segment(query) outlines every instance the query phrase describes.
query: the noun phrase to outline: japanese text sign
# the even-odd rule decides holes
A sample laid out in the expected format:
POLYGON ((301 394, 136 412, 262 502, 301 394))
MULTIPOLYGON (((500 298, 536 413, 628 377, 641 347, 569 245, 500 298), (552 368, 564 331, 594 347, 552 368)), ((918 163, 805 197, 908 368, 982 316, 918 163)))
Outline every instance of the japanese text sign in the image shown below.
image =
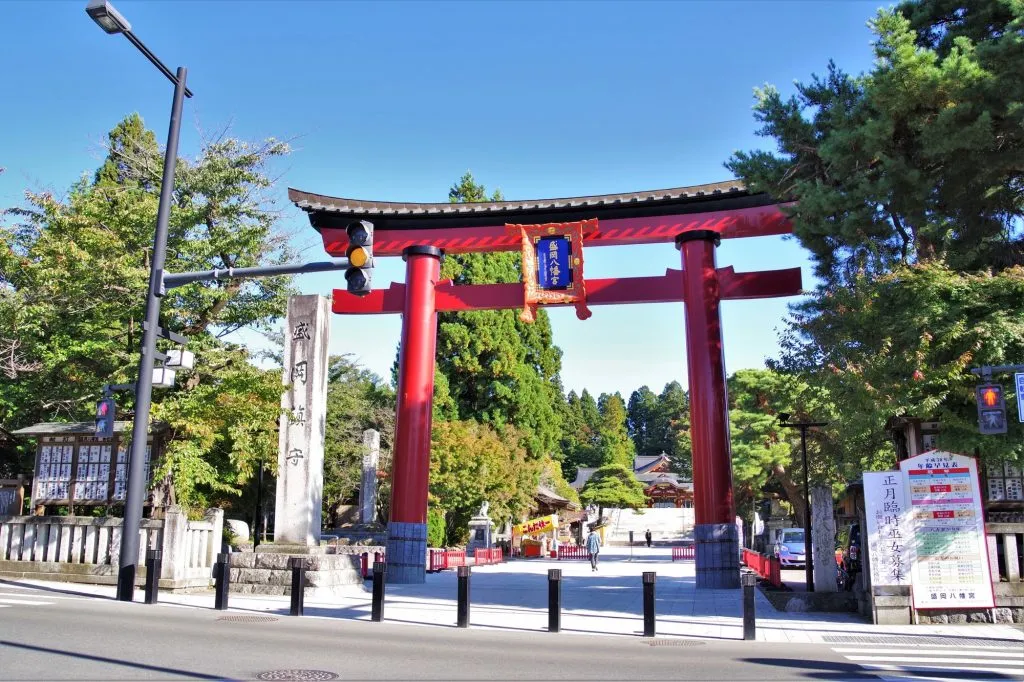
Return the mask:
POLYGON ((904 477, 914 545, 913 580, 913 607, 920 609, 951 608, 992 608, 994 604, 976 460, 972 457, 941 451, 930 451, 900 462, 900 468, 904 477))
POLYGON ((863 474, 868 545, 870 554, 871 586, 894 585, 909 585, 911 580, 911 570, 913 549, 909 518, 905 495, 904 478, 901 472, 867 472, 863 474))

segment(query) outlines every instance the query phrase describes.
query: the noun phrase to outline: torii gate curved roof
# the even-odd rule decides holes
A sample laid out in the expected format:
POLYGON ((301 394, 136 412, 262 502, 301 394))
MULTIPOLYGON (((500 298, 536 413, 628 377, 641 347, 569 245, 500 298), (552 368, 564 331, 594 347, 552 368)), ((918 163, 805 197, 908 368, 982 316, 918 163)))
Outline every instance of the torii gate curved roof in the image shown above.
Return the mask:
POLYGON ((364 219, 375 223, 374 250, 375 256, 398 256, 406 246, 431 243, 451 253, 520 249, 519 236, 506 231, 505 224, 541 224, 598 218, 600 228, 584 238, 588 246, 670 242, 680 233, 693 230, 713 230, 723 238, 762 236, 791 233, 790 223, 774 199, 764 193, 752 193, 736 180, 701 185, 648 191, 549 199, 466 203, 388 202, 332 197, 289 188, 289 200, 309 214, 310 224, 320 232, 329 255, 344 256, 347 243, 345 228, 351 221, 364 219))

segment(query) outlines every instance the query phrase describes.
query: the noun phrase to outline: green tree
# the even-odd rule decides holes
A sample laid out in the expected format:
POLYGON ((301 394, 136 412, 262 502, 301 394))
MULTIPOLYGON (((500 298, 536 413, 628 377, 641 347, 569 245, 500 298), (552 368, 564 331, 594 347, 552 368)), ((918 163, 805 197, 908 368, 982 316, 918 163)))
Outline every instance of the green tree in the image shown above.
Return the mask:
MULTIPOLYGON (((969 373, 971 367, 1019 362, 1024 355, 1024 267, 1008 268, 997 275, 958 273, 938 263, 904 267, 796 306, 792 328, 783 338, 783 366, 797 369, 835 396, 842 396, 843 410, 840 425, 845 441, 859 443, 862 453, 876 453, 887 445, 885 433, 879 427, 891 416, 912 415, 940 422, 939 446, 956 452, 973 453, 976 447, 987 458, 1019 460, 1024 456, 1024 428, 1010 417, 1007 436, 979 436, 974 388, 979 379, 969 373)), ((1005 382, 1009 408, 1013 406, 1012 382, 1005 382)))
MULTIPOLYGON (((792 375, 765 370, 749 369, 739 371, 728 378, 728 386, 733 478, 737 501, 757 499, 771 482, 779 484, 797 513, 797 518, 802 518, 804 503, 802 480, 803 470, 799 430, 780 427, 778 414, 785 412, 795 421, 822 421, 838 423, 834 408, 823 390, 814 388, 792 375)), ((809 477, 812 481, 842 486, 845 482, 843 467, 844 451, 836 437, 834 427, 808 431, 808 461, 809 477)), ((857 461, 853 467, 861 467, 871 462, 857 461)))
MULTIPOLYGON (((5 211, 0 222, 0 347, 6 360, 0 382, 0 422, 12 429, 38 421, 89 419, 103 383, 128 383, 135 375, 162 165, 161 154, 152 135, 133 114, 110 133, 108 157, 98 172, 75 183, 65 200, 46 193, 27 193, 24 206, 5 211)), ((220 338, 239 327, 265 328, 283 314, 290 289, 288 277, 254 281, 195 284, 168 292, 162 300, 162 326, 189 336, 189 349, 197 354, 197 371, 181 375, 179 388, 154 393, 153 417, 169 422, 174 439, 154 476, 177 487, 177 502, 194 507, 205 505, 217 496, 236 495, 258 461, 276 450, 275 418, 279 408, 280 372, 252 369, 246 351, 220 338)), ((223 138, 205 144, 196 159, 179 159, 168 236, 168 272, 272 264, 291 257, 286 237, 276 226, 277 215, 264 194, 273 186, 266 167, 288 152, 287 145, 271 140, 259 145, 223 138)), ((121 395, 120 405, 131 410, 131 395, 121 395)))
POLYGON ((627 421, 625 405, 619 393, 601 395, 598 402, 601 418, 598 433, 598 450, 602 466, 616 464, 626 467, 632 471, 634 456, 634 447, 627 430, 627 421))
MULTIPOLYGON (((546 312, 541 311, 534 324, 523 324, 516 309, 457 313, 442 313, 439 317, 437 352, 438 373, 444 375, 447 397, 441 390, 436 392, 439 399, 451 398, 454 409, 448 411, 448 416, 481 421, 499 426, 513 423, 525 439, 528 452, 535 458, 559 454, 561 403, 564 399, 558 377, 561 365, 561 352, 553 343, 550 322, 546 312)), ((442 278, 449 278, 458 284, 511 283, 520 281, 520 255, 511 251, 489 254, 455 254, 446 258, 441 271, 442 278)), ((486 189, 467 172, 449 191, 451 202, 487 201, 486 189)), ((500 193, 496 192, 489 200, 501 200, 500 193)))
POLYGON ((509 426, 499 428, 471 420, 435 422, 431 447, 430 506, 445 517, 445 545, 463 545, 468 533, 468 521, 485 500, 490 503, 490 516, 497 520, 518 519, 529 509, 544 465, 542 461, 530 459, 522 443, 522 436, 509 426))
POLYGON ((648 447, 651 454, 665 453, 669 456, 674 471, 685 476, 691 475, 692 468, 689 426, 689 397, 677 380, 666 384, 658 399, 649 438, 648 447))
POLYGON ((580 494, 580 499, 587 505, 594 504, 599 506, 599 515, 603 517, 604 508, 623 508, 638 509, 646 506, 646 499, 643 486, 635 477, 632 468, 613 463, 598 468, 587 482, 580 494))
POLYGON ((820 284, 807 302, 794 307, 779 367, 800 371, 807 381, 826 386, 835 401, 844 406, 843 439, 863 443, 871 454, 884 438, 882 427, 890 417, 903 415, 942 420, 938 446, 995 458, 1024 458, 1021 425, 1014 424, 1006 437, 979 436, 975 429, 972 366, 1021 362, 1020 327, 1024 306, 1017 292, 1024 260, 1024 192, 1020 160, 1024 154, 1024 52, 1021 48, 1024 7, 1019 2, 922 0, 879 11, 874 21, 876 63, 871 72, 854 78, 830 63, 826 77, 815 77, 786 100, 771 86, 758 90, 755 116, 762 125, 760 135, 773 139, 779 150, 737 153, 727 165, 752 189, 797 202, 790 208, 796 237, 811 251, 820 284))
POLYGON ((579 452, 587 438, 587 428, 582 415, 579 396, 574 391, 570 391, 565 401, 561 405, 561 412, 562 434, 560 443, 562 472, 566 480, 575 480, 580 464, 579 452))
POLYGON ((377 430, 381 435, 378 470, 389 472, 394 439, 395 401, 394 391, 377 376, 345 356, 331 358, 329 362, 323 493, 324 517, 333 528, 338 522, 337 516, 339 505, 356 503, 359 497, 362 478, 363 432, 368 429, 377 430))
POLYGON ((637 456, 647 456, 660 454, 652 445, 652 437, 654 429, 658 402, 657 396, 645 385, 633 392, 630 396, 627 406, 627 424, 630 437, 633 441, 637 456))

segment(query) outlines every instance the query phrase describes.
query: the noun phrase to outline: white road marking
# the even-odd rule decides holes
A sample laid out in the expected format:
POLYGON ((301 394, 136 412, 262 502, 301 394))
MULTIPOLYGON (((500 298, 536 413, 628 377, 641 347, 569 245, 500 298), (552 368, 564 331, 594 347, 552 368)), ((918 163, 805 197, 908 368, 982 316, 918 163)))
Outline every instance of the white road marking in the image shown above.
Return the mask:
POLYGON ((37 601, 18 599, 13 599, 0 597, 0 604, 31 606, 39 606, 51 604, 53 602, 37 601))
POLYGON ((858 647, 833 647, 833 651, 844 655, 845 660, 857 663, 863 670, 879 673, 879 677, 887 682, 906 682, 914 680, 944 681, 962 679, 965 674, 988 676, 998 675, 989 679, 1024 679, 1024 650, 1012 643, 1003 646, 959 647, 955 645, 926 648, 909 648, 905 645, 874 645, 858 647))
MULTIPOLYGON (((972 656, 993 657, 1006 656, 1024 659, 1024 648, 1017 647, 998 650, 954 649, 886 649, 885 653, 889 655, 908 655, 917 656, 926 655, 955 656, 972 656)), ((841 653, 862 653, 866 649, 858 648, 835 648, 832 650, 841 653)))
POLYGON ((963 664, 996 665, 1021 665, 1024 671, 1024 660, 1004 659, 968 658, 946 657, 931 657, 901 656, 902 657, 870 655, 866 656, 845 656, 850 661, 895 661, 924 664, 937 663, 946 664, 950 663, 963 664))
POLYGON ((930 666, 916 665, 882 664, 862 663, 861 668, 906 672, 922 672, 955 671, 959 673, 972 672, 993 672, 1005 675, 1024 675, 1024 667, 978 666, 958 666, 936 665, 930 666))

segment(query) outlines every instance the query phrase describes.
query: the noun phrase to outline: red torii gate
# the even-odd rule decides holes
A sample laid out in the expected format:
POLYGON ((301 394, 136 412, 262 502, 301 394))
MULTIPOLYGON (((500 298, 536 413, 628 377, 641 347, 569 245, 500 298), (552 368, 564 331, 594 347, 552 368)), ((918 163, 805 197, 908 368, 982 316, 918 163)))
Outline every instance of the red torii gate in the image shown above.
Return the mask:
POLYGON ((672 242, 681 250, 682 270, 668 270, 663 276, 586 280, 586 304, 591 305, 684 301, 691 415, 698 588, 739 587, 738 542, 733 501, 726 389, 719 304, 722 299, 749 299, 795 295, 801 288, 800 268, 744 273, 715 266, 715 248, 722 239, 788 234, 792 226, 775 201, 763 194, 752 194, 736 181, 699 186, 624 194, 531 201, 510 201, 461 204, 377 202, 330 197, 289 189, 289 199, 310 214, 310 224, 320 232, 327 254, 344 257, 348 243, 345 227, 356 219, 374 223, 374 256, 403 256, 406 261, 406 282, 359 297, 337 288, 332 294, 335 314, 403 314, 391 504, 387 548, 389 582, 410 583, 425 580, 426 524, 437 312, 446 312, 524 307, 524 290, 521 284, 459 285, 439 280, 441 254, 520 250, 521 237, 506 226, 597 220, 596 227, 584 236, 585 247, 672 242))

